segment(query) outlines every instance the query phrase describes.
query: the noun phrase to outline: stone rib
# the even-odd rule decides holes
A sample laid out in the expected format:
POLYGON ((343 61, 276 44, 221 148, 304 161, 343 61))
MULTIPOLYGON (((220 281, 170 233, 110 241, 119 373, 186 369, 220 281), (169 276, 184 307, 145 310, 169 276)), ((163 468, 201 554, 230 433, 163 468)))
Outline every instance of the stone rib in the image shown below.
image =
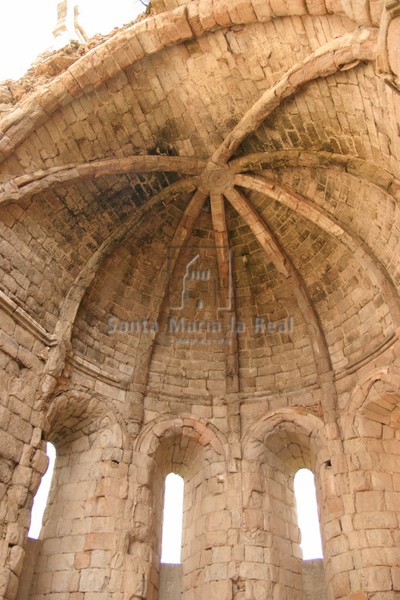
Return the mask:
POLYGON ((293 290, 300 310, 310 332, 310 337, 314 340, 313 349, 317 371, 319 375, 332 371, 331 362, 327 343, 318 314, 308 295, 305 284, 300 275, 273 234, 266 225, 262 218, 241 193, 234 189, 226 194, 227 198, 253 232, 269 258, 273 260, 275 265, 281 273, 291 278, 293 290))
POLYGON ((224 322, 224 331, 228 331, 229 343, 225 344, 225 352, 227 376, 227 392, 231 393, 239 391, 238 365, 238 341, 236 331, 230 331, 230 319, 236 317, 234 292, 233 285, 229 252, 229 234, 227 229, 224 197, 220 194, 211 194, 211 208, 219 274, 221 291, 224 306, 228 308, 222 312, 221 316, 224 322))
POLYGON ((356 66, 360 60, 375 60, 377 52, 377 30, 364 28, 353 34, 347 34, 339 38, 334 39, 311 54, 303 61, 290 70, 277 84, 265 92, 227 136, 221 145, 212 156, 212 160, 216 163, 223 163, 228 161, 246 137, 258 128, 267 117, 286 99, 307 83, 321 77, 327 77, 342 69, 344 65, 356 66))
POLYGON ((340 242, 344 244, 366 272, 371 282, 377 286, 389 308, 396 330, 400 329, 400 297, 389 273, 378 259, 371 248, 353 232, 334 217, 327 214, 312 201, 276 183, 259 177, 243 175, 237 175, 235 179, 236 185, 258 192, 289 208, 319 227, 340 242))
POLYGON ((261 0, 214 0, 210 3, 194 2, 191 6, 178 8, 172 11, 144 20, 118 32, 101 45, 93 49, 74 63, 63 73, 50 82, 48 86, 33 93, 0 122, 0 164, 34 131, 49 120, 56 111, 84 95, 90 93, 147 56, 160 52, 166 47, 187 41, 211 31, 236 25, 243 25, 253 22, 264 22, 284 16, 299 15, 347 14, 359 24, 368 25, 378 25, 379 19, 375 18, 372 24, 365 17, 365 11, 353 11, 344 0, 338 11, 323 3, 315 9, 315 4, 309 0, 306 7, 303 3, 290 10, 288 2, 274 3, 261 0))
POLYGON ((138 173, 175 172, 186 175, 199 175, 205 166, 207 161, 184 157, 144 155, 139 155, 124 158, 106 159, 79 164, 73 164, 60 167, 53 167, 47 170, 40 170, 13 179, 0 186, 0 203, 23 200, 32 196, 61 185, 70 184, 78 181, 89 180, 108 175, 138 173))
MULTIPOLYGON (((163 304, 165 299, 168 281, 173 275, 175 268, 183 247, 187 244, 192 232, 196 221, 209 194, 196 190, 183 215, 180 223, 171 242, 170 247, 171 251, 165 260, 158 274, 152 295, 152 302, 148 310, 146 317, 149 321, 157 321, 163 304)), ((149 367, 156 337, 156 334, 142 334, 140 336, 132 385, 146 385, 148 377, 149 367)))

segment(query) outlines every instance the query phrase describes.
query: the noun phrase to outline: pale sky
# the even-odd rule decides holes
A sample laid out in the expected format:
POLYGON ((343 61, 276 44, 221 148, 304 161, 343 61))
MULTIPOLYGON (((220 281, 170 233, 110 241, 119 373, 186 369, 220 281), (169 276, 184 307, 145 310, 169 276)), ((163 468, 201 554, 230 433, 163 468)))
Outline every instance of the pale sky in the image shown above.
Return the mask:
POLYGON ((301 469, 296 473, 294 484, 296 498, 298 519, 298 524, 301 531, 302 541, 300 545, 302 550, 304 560, 314 559, 323 557, 318 514, 315 486, 313 473, 307 469, 301 469))
POLYGON ((181 561, 182 526, 183 516, 184 481, 179 475, 171 473, 166 477, 165 488, 163 522, 161 563, 179 564, 181 561))
POLYGON ((35 497, 32 512, 31 524, 28 535, 30 537, 36 539, 38 538, 41 530, 43 514, 45 509, 50 488, 51 481, 53 473, 56 454, 55 447, 48 442, 46 451, 49 458, 49 466, 46 473, 42 479, 41 483, 35 497))
MULTIPOLYGON (((0 0, 0 81, 7 79, 18 79, 24 74, 38 54, 50 48, 54 42, 52 32, 56 25, 58 0, 0 0)), ((105 2, 101 0, 70 0, 72 5, 77 4, 80 9, 80 17, 79 22, 90 38, 97 33, 107 34, 115 27, 131 22, 136 16, 144 11, 148 0, 114 0, 110 2, 105 2)))

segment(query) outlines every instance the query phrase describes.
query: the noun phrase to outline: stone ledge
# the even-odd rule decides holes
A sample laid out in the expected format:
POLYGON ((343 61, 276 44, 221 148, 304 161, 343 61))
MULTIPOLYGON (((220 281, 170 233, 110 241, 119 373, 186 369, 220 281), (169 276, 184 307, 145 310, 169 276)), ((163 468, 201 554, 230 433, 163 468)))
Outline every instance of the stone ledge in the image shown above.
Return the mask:
POLYGON ((1 291, 0 292, 0 309, 13 318, 15 322, 22 326, 27 331, 31 333, 40 341, 47 346, 50 347, 57 345, 57 339, 55 335, 50 334, 27 313, 23 308, 18 305, 1 291))

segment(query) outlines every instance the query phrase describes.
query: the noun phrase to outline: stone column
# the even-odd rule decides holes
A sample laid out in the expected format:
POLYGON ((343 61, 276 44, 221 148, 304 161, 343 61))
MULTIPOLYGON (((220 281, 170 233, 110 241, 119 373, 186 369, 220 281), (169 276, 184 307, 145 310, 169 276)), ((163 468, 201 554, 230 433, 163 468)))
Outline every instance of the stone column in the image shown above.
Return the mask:
POLYGON ((400 590, 398 562, 400 488, 399 435, 394 429, 361 417, 354 428, 353 417, 343 417, 341 421, 344 437, 342 445, 343 452, 332 453, 330 469, 320 461, 318 482, 326 569, 330 599, 341 600, 367 600, 379 597, 383 600, 395 600, 400 590))
MULTIPOLYGON (((2 348, 6 351, 0 350, 0 374, 2 389, 2 404, 0 408, 0 597, 9 600, 15 600, 19 584, 19 578, 23 568, 27 535, 30 523, 30 514, 34 497, 41 479, 47 468, 48 460, 45 451, 45 444, 42 440, 41 417, 32 407, 39 380, 39 372, 42 365, 27 349, 15 342, 8 344, 4 342, 5 334, 2 340, 2 348)), ((17 327, 18 335, 26 347, 32 348, 34 337, 17 327)), ((10 318, 3 317, 1 322, 6 331, 9 326, 15 330, 15 325, 10 318)))

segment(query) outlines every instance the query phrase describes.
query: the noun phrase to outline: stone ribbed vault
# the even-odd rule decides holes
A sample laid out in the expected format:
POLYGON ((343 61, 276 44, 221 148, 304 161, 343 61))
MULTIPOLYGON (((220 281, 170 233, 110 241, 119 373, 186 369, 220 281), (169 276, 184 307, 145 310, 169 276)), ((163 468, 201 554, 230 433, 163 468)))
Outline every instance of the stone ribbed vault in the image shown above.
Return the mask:
POLYGON ((164 477, 173 469, 185 478, 182 598, 186 600, 220 597, 226 600, 305 599, 293 486, 294 473, 303 466, 312 469, 316 478, 324 552, 325 585, 328 599, 395 600, 400 592, 398 550, 399 498, 400 166, 400 3, 380 0, 153 0, 148 15, 97 43, 65 49, 49 56, 20 82, 0 85, 0 353, 3 385, 0 418, 0 597, 8 599, 159 600, 161 521, 164 477), (33 499, 47 464, 44 441, 53 440, 57 448, 57 466, 28 597, 19 581, 26 568, 27 532, 33 499))

